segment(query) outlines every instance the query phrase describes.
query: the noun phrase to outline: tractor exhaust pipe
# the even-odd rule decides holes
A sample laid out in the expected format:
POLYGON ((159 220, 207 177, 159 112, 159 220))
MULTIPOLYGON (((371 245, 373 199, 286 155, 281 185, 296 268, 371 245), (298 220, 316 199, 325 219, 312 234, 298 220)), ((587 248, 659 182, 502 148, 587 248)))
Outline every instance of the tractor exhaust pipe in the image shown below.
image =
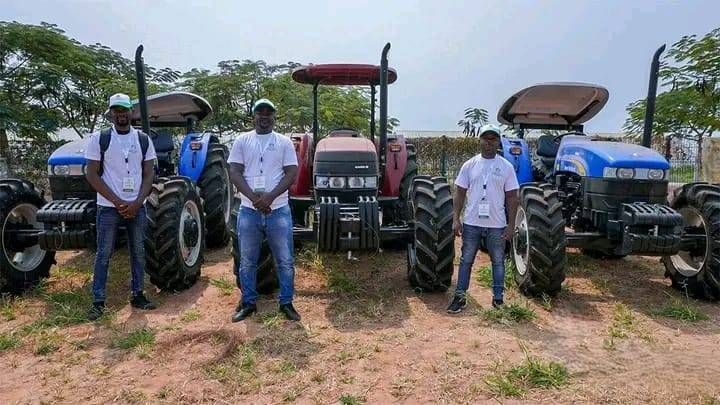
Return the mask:
POLYGON ((387 116, 388 70, 388 62, 387 55, 392 44, 387 43, 382 50, 380 78, 380 101, 379 134, 380 138, 379 151, 380 157, 381 173, 384 173, 385 162, 387 142, 387 116))
POLYGON ((646 102, 646 107, 642 143, 643 146, 649 148, 651 145, 651 140, 653 123, 655 110, 655 105, 660 61, 660 57, 667 45, 663 45, 657 49, 653 57, 650 72, 648 91, 646 102))
POLYGON ((144 49, 143 45, 139 45, 135 54, 135 65, 136 79, 140 109, 142 129, 144 133, 150 135, 150 129, 148 117, 147 100, 145 76, 145 69, 142 54, 144 49))

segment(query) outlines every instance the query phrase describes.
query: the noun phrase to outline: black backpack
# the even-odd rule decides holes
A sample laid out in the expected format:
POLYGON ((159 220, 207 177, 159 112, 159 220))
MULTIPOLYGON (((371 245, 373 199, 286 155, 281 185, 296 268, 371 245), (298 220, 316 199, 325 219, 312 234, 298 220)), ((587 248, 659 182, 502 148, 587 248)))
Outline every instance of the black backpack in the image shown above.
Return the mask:
MULTIPOLYGON (((101 158, 100 156, 100 167, 98 173, 99 176, 102 176, 104 172, 104 159, 105 153, 109 147, 111 139, 111 128, 105 128, 100 131, 100 137, 99 141, 101 158)), ((141 147, 142 157, 142 161, 144 162, 147 150, 149 146, 149 139, 148 135, 141 131, 138 131, 139 141, 141 147)))

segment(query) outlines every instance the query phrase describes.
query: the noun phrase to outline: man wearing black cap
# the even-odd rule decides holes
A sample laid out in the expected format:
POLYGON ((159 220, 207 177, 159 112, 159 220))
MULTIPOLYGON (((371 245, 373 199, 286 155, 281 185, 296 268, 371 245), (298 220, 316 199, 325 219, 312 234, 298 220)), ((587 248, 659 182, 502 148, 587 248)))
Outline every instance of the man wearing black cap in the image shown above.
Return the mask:
POLYGON ((505 270, 504 263, 506 241, 510 241, 514 228, 514 221, 518 204, 517 191, 519 187, 515 171, 511 163, 496 154, 500 144, 500 129, 493 125, 484 125, 480 131, 480 143, 481 153, 464 163, 455 181, 453 228, 455 236, 461 236, 463 241, 456 290, 447 312, 459 314, 466 305, 466 292, 469 286, 471 269, 477 252, 482 244, 487 248, 492 264, 493 295, 492 306, 497 307, 503 305, 504 279, 505 270), (462 223, 460 218, 464 207, 462 223))
POLYGON ((288 320, 299 321, 300 316, 292 305, 294 290, 293 222, 289 205, 288 190, 296 178, 298 164, 295 149, 290 139, 273 131, 276 109, 273 103, 266 99, 259 99, 253 107, 255 130, 242 135, 235 140, 229 158, 231 179, 241 194, 242 201, 236 225, 241 259, 238 278, 241 289, 241 302, 232 318, 233 322, 241 321, 256 312, 256 302, 258 295, 256 288, 256 280, 259 257, 263 240, 267 240, 276 264, 278 280, 280 285, 279 309, 288 320))

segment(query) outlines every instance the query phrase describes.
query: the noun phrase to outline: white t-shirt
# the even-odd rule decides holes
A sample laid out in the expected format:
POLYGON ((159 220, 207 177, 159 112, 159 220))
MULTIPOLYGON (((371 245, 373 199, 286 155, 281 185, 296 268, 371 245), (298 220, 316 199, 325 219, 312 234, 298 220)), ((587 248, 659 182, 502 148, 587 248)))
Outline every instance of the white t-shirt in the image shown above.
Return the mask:
MULTIPOLYGON (((252 190, 257 183, 259 177, 264 178, 259 182, 264 182, 264 192, 270 192, 276 187, 284 176, 283 168, 287 166, 298 165, 296 153, 292 141, 287 137, 274 132, 267 134, 260 135, 252 131, 241 135, 235 139, 228 159, 228 163, 238 163, 244 165, 244 178, 252 190)), ((271 205, 271 209, 275 210, 289 204, 288 191, 286 191, 276 198, 271 205)), ((241 195, 242 206, 254 209, 252 202, 247 196, 241 195)))
POLYGON ((469 225, 491 228, 503 228, 507 226, 505 210, 505 191, 518 190, 519 186, 513 165, 502 157, 498 156, 493 159, 485 159, 481 155, 477 155, 463 164, 455 181, 455 185, 467 189, 466 201, 463 222, 469 225), (489 215, 481 218, 479 208, 484 196, 489 206, 489 215), (483 187, 487 178, 487 185, 484 191, 483 187))
MULTIPOLYGON (((105 153, 102 179, 109 188, 121 199, 127 201, 134 201, 138 196, 142 182, 142 152, 139 141, 138 131, 133 127, 128 134, 118 134, 113 127, 111 131, 111 138, 109 146, 105 153), (124 191, 123 182, 124 177, 132 178, 132 191, 124 191), (127 153, 127 164, 124 158, 127 153)), ((86 148, 85 158, 89 160, 101 161, 100 142, 100 131, 91 135, 86 148)), ((157 159, 152 141, 150 140, 145 156, 145 161, 157 159)), ((112 203, 97 192, 97 204, 101 206, 114 207, 112 203)))

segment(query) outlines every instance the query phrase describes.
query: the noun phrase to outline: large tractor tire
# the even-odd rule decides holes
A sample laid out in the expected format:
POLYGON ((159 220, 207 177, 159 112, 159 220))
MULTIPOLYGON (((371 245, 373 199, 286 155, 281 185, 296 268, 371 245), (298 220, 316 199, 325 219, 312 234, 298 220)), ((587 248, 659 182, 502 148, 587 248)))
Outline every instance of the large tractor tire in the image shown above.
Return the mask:
POLYGON ((48 277, 50 268, 54 262, 55 252, 42 250, 37 243, 37 239, 21 237, 13 231, 31 231, 35 229, 43 229, 42 224, 37 223, 36 216, 37 212, 45 203, 41 195, 30 182, 14 179, 1 179, 0 184, 0 227, 2 225, 0 261, 0 291, 6 291, 17 293, 35 285, 42 279, 48 277))
POLYGON ((511 246, 512 258, 514 265, 514 277, 522 294, 534 296, 545 294, 555 296, 560 290, 565 277, 566 255, 565 251, 566 247, 565 223, 562 213, 562 204, 558 196, 558 191, 550 184, 531 183, 520 188, 520 203, 517 211, 515 223, 515 230, 511 246))
POLYGON ((454 264, 455 250, 452 226, 453 202, 450 187, 446 179, 442 177, 435 177, 419 176, 414 180, 411 194, 415 224, 414 242, 407 247, 408 277, 411 286, 420 292, 444 292, 450 287, 454 264))
POLYGON ((209 146, 208 154, 202 174, 198 181, 200 196, 203 201, 203 210, 205 215, 206 229, 205 243, 207 248, 217 248, 226 246, 230 238, 228 225, 234 192, 229 176, 229 170, 227 160, 228 152, 226 146, 212 142, 209 146))
MULTIPOLYGON (((279 284, 277 277, 274 261, 272 257, 270 248, 267 241, 263 241, 261 248, 256 279, 256 291, 260 294, 266 295, 271 294, 278 288, 279 284)), ((237 287, 241 288, 240 282, 238 276, 241 261, 239 239, 237 232, 237 218, 241 202, 240 198, 235 197, 232 206, 230 221, 232 241, 233 270, 236 280, 237 287)))
POLYGON ((693 297, 703 299, 716 300, 720 298, 720 187, 715 185, 700 183, 684 185, 672 207, 682 215, 684 224, 684 238, 693 238, 701 241, 693 249, 679 252, 675 255, 662 258, 666 270, 665 276, 670 278, 673 287, 693 297))
POLYGON ((202 201, 190 179, 182 176, 173 176, 166 178, 161 178, 154 184, 146 205, 148 221, 145 240, 146 260, 146 270, 152 283, 162 290, 169 291, 180 291, 193 286, 199 277, 204 259, 205 227, 205 218, 202 208, 202 201))

